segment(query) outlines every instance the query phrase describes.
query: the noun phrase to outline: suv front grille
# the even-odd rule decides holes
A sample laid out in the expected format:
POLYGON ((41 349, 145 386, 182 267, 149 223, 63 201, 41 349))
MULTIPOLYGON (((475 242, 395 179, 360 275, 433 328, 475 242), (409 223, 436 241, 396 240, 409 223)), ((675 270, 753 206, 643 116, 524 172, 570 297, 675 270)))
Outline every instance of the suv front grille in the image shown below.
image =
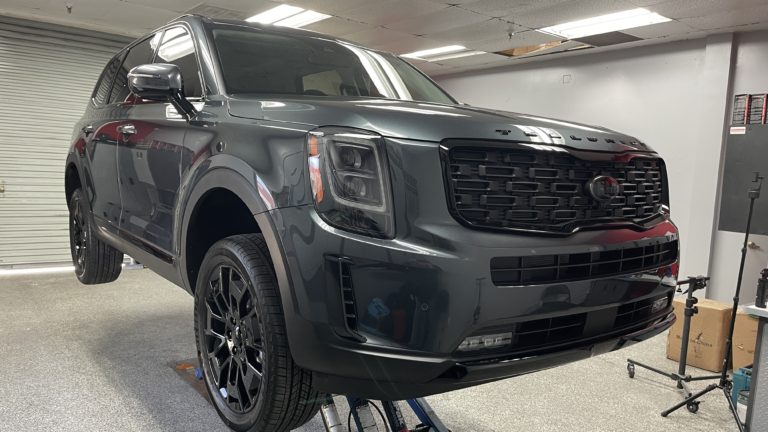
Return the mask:
POLYGON ((539 255, 516 257, 495 257, 491 259, 490 266, 492 280, 495 285, 530 285, 591 279, 650 270, 674 263, 678 255, 678 241, 619 249, 571 254, 539 255))
POLYGON ((505 147, 454 146, 448 150, 447 170, 449 198, 454 216, 470 227, 497 229, 518 229, 567 233, 580 226, 623 221, 640 223, 657 215, 664 200, 664 163, 658 158, 640 156, 621 162, 580 159, 566 152, 524 149, 511 143, 505 147), (611 176, 620 184, 618 195, 607 201, 598 201, 588 190, 588 182, 599 176, 611 176))

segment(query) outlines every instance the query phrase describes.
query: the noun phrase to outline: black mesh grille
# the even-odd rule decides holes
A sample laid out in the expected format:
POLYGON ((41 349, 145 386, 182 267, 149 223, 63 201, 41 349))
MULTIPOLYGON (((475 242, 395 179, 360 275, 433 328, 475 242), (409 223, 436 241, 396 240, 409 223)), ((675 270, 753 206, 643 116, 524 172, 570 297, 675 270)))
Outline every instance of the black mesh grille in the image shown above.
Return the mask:
POLYGON ((484 352, 522 352, 554 346, 574 343, 606 334, 610 334, 634 327, 667 313, 671 306, 672 292, 663 295, 634 301, 620 305, 588 312, 520 322, 510 327, 497 327, 481 330, 478 334, 486 334, 506 332, 512 332, 511 346, 477 351, 456 352, 463 356, 474 355, 484 352), (600 315, 601 325, 598 330, 587 331, 587 322, 594 322, 594 315, 600 315), (653 307, 654 303, 665 299, 667 303, 662 303, 656 311, 653 307))
POLYGON ((339 263, 339 281, 341 290, 343 306, 344 319, 348 330, 353 331, 357 330, 357 315, 354 292, 350 267, 350 263, 340 258, 339 263))
POLYGON ((455 216, 470 226, 497 229, 524 229, 541 231, 568 232, 579 226, 619 221, 628 221, 639 223, 658 214, 663 199, 663 162, 658 158, 639 157, 623 162, 581 160, 565 152, 528 150, 500 147, 458 147, 448 150, 448 186, 455 216), (598 176, 611 176, 620 183, 619 194, 607 202, 598 201, 588 191, 588 182, 598 176))
POLYGON ((676 262, 678 251, 677 240, 671 242, 596 252, 589 252, 573 254, 541 255, 517 257, 493 257, 490 264, 492 280, 495 285, 509 285, 540 284, 590 279, 653 269, 676 262))

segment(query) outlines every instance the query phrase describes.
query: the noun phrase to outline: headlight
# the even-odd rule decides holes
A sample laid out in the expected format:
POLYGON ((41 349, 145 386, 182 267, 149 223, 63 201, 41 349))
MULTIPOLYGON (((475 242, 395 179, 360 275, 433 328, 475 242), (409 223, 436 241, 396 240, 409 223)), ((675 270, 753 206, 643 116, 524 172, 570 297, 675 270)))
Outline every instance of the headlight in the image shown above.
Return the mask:
POLYGON ((392 206, 384 140, 378 135, 371 132, 333 127, 326 127, 309 132, 307 136, 308 158, 311 185, 316 208, 321 217, 331 225, 350 231, 381 238, 391 238, 394 234, 394 224, 392 214, 392 206))

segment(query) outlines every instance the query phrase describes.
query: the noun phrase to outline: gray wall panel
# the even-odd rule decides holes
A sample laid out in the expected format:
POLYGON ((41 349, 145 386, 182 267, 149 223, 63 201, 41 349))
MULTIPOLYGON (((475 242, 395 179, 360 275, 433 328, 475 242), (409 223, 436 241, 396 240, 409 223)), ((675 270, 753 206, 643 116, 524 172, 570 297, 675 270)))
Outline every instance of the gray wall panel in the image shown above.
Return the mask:
POLYGON ((100 72, 111 56, 130 41, 124 37, 97 33, 46 24, 0 17, 0 83, 4 83, 0 101, 0 185, 4 186, 5 192, 0 194, 0 266, 69 262, 67 207, 64 196, 64 163, 73 127, 85 108, 100 72))

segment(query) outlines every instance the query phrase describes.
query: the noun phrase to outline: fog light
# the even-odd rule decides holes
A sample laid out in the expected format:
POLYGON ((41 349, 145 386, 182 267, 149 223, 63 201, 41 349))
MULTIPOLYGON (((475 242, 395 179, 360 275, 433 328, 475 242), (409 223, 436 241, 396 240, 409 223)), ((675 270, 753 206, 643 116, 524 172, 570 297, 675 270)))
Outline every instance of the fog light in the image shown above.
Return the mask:
POLYGON ((512 332, 496 334, 489 335, 473 336, 467 338, 459 345, 458 350, 461 351, 471 351, 476 350, 497 348, 510 345, 512 341, 512 332))
POLYGON ((661 310, 666 308, 669 304, 669 300, 667 296, 658 299, 653 302, 651 310, 651 314, 661 310))

